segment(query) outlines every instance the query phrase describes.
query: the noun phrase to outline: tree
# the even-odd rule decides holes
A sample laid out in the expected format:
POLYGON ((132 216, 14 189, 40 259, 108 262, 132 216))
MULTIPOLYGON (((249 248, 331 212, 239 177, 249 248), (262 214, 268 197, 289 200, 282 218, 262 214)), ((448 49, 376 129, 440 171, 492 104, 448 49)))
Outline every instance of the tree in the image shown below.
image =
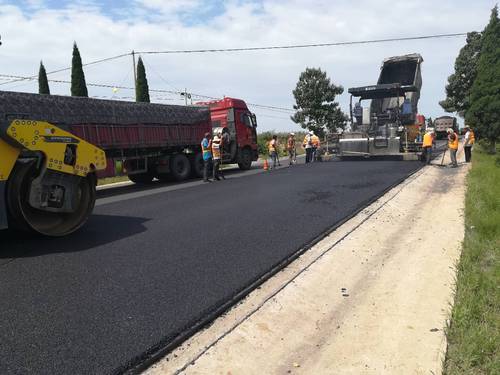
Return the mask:
POLYGON ((469 100, 471 88, 477 74, 477 67, 480 55, 481 47, 481 33, 475 32, 467 33, 466 44, 460 51, 455 61, 455 72, 448 77, 448 83, 446 86, 446 99, 439 103, 444 110, 448 112, 456 112, 463 118, 470 104, 469 100))
POLYGON ((72 63, 71 76, 71 96, 88 97, 88 91, 86 85, 85 78, 82 66, 82 62, 81 58, 76 42, 74 42, 73 49, 72 63))
POLYGON ((45 68, 42 61, 40 63, 38 78, 39 90, 39 94, 43 94, 50 95, 50 91, 46 72, 45 68))
POLYGON ((300 124, 304 129, 312 130, 319 136, 323 136, 326 130, 334 132, 339 128, 344 128, 346 124, 347 118, 335 100, 335 96, 342 94, 344 90, 342 86, 337 86, 331 82, 326 73, 320 69, 312 68, 307 68, 300 76, 293 94, 295 98, 296 104, 293 108, 297 111, 291 118, 294 122, 300 124))
POLYGON ((477 131, 480 137, 488 140, 491 145, 491 152, 495 152, 496 141, 500 139, 500 21, 498 17, 498 6, 495 6, 492 11, 489 23, 483 31, 481 53, 477 69, 477 76, 472 86, 470 94, 470 107, 466 113, 466 123, 473 126, 477 131))
POLYGON ((137 67, 137 71, 136 94, 136 102, 150 102, 148 82, 147 79, 144 65, 141 57, 139 57, 137 67))

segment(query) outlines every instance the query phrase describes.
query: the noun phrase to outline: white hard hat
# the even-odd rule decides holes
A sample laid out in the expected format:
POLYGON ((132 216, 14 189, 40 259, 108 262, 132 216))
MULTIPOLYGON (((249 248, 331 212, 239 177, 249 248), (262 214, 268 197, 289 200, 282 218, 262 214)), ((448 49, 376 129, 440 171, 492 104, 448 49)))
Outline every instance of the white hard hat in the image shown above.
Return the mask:
POLYGON ((218 136, 216 134, 213 139, 213 141, 219 141, 220 140, 218 136))
POLYGON ((309 135, 314 135, 314 132, 311 130, 309 133, 309 135))
POLYGON ((453 129, 451 128, 447 128, 447 132, 450 133, 454 132, 453 131, 453 129))
POLYGON ((293 132, 291 132, 290 135, 293 136, 296 134, 293 132))

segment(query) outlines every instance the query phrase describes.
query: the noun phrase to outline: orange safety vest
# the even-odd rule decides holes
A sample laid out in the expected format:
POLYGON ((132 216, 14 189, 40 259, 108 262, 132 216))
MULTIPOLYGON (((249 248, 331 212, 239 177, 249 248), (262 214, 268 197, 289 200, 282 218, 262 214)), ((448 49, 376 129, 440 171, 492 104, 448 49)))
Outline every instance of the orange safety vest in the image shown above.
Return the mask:
POLYGON ((212 143, 212 151, 213 159, 221 159, 220 144, 221 143, 220 140, 218 141, 213 140, 212 143))
POLYGON ((429 133, 425 133, 423 139, 423 145, 421 145, 425 148, 426 147, 432 147, 433 139, 431 134, 429 133))
POLYGON ((469 131, 469 139, 468 143, 469 145, 473 145, 475 142, 475 135, 472 129, 470 130, 469 131))
POLYGON ((454 131, 453 136, 454 134, 454 140, 450 140, 450 138, 448 142, 448 147, 451 149, 458 150, 458 144, 459 144, 458 140, 458 136, 454 131))
POLYGON ((276 150, 276 140, 272 139, 273 140, 269 141, 268 148, 269 153, 277 151, 276 150))
POLYGON ((320 146, 320 141, 318 136, 317 135, 313 135, 311 138, 312 145, 317 148, 318 147, 320 146))

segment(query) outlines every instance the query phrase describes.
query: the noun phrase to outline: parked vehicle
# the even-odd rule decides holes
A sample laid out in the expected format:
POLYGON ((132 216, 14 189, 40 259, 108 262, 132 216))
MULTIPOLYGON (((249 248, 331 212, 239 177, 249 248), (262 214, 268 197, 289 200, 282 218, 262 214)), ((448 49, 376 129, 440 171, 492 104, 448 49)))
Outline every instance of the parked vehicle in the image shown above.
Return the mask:
POLYGON ((202 105, 182 106, 92 99, 88 98, 8 92, 0 92, 0 229, 12 226, 50 236, 61 236, 72 232, 82 226, 92 211, 95 201, 96 178, 127 174, 132 181, 139 183, 149 183, 156 179, 162 180, 169 179, 182 180, 192 176, 202 176, 203 164, 200 143, 205 133, 216 127, 231 135, 225 162, 237 162, 242 169, 250 168, 252 160, 257 160, 256 120, 242 100, 227 98, 202 105))
POLYGON ((258 154, 257 135, 256 131, 257 123, 255 114, 251 113, 243 100, 225 97, 224 99, 207 102, 201 102, 196 104, 210 107, 211 120, 213 128, 229 133, 230 145, 225 147, 223 157, 223 163, 237 163, 241 170, 250 169, 252 161, 258 160, 258 154))

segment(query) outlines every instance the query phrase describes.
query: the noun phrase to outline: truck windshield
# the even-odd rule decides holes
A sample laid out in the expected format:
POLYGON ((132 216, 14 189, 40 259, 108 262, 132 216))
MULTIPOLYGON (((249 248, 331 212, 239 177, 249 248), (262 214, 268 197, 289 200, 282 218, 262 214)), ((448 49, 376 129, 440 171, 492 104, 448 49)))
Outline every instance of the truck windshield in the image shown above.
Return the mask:
POLYGON ((243 114, 243 121, 246 126, 250 128, 252 128, 256 127, 256 120, 254 115, 252 114, 247 113, 243 114))

